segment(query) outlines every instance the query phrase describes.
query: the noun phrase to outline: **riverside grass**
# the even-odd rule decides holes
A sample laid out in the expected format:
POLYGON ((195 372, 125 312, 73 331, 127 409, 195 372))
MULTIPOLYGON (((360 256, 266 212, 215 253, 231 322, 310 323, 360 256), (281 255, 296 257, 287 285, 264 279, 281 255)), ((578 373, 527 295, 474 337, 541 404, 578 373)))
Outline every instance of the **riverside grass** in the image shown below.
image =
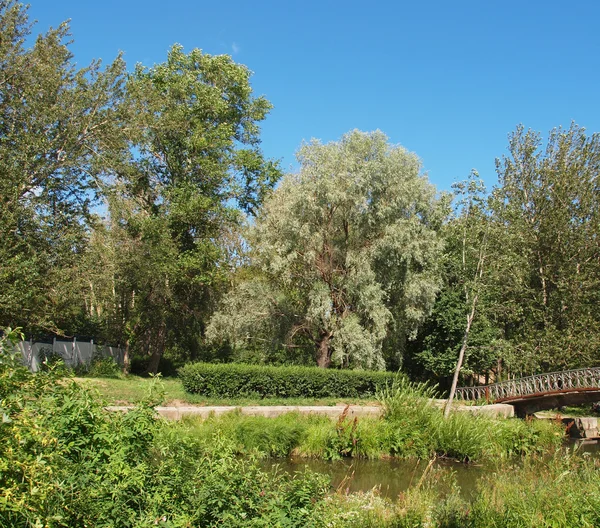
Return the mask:
MULTIPOLYGON (((561 453, 542 460, 534 451, 517 465, 505 458, 471 503, 463 500, 455 486, 441 496, 435 484, 443 479, 452 484, 452 474, 433 469, 394 504, 380 498, 375 491, 364 494, 332 493, 327 478, 311 472, 272 475, 260 470, 253 456, 237 457, 239 438, 251 436, 258 447, 265 441, 260 430, 270 423, 277 424, 267 440, 274 446, 286 445, 275 454, 286 452, 302 437, 307 447, 318 453, 324 438, 338 438, 332 449, 340 454, 339 446, 364 447, 361 427, 368 431, 373 422, 348 420, 333 423, 319 417, 306 417, 319 425, 306 437, 296 416, 289 415, 277 421, 247 423, 236 440, 230 431, 217 428, 202 438, 190 423, 156 420, 152 408, 161 396, 151 392, 136 410, 126 414, 103 412, 103 403, 93 392, 51 372, 32 374, 20 367, 6 366, 0 360, 0 402, 4 415, 0 430, 0 527, 46 526, 51 527, 114 526, 148 528, 155 526, 182 528, 191 526, 224 527, 306 527, 310 528, 393 527, 547 527, 598 526, 600 471, 595 462, 561 453)), ((407 385, 389 388, 387 415, 377 423, 398 423, 401 408, 420 387, 407 385)), ((421 401, 414 414, 423 418, 431 409, 421 401)), ((222 418, 236 424, 235 415, 222 418)), ((519 423, 510 419, 498 424, 519 423)))
POLYGON ((374 492, 345 495, 340 493, 327 496, 317 507, 314 513, 329 528, 426 528, 571 528, 576 527, 597 528, 600 524, 600 465, 597 459, 587 458, 559 449, 551 458, 527 457, 521 465, 504 464, 478 482, 477 491, 469 500, 462 497, 451 472, 443 469, 432 470, 423 480, 401 495, 395 503, 383 499, 374 492), (449 491, 445 494, 439 494, 441 480, 449 491))
POLYGON ((463 461, 479 461, 489 459, 508 459, 515 456, 533 455, 552 452, 561 446, 565 430, 557 423, 545 420, 496 419, 481 415, 456 412, 445 419, 441 410, 434 406, 431 399, 435 394, 435 389, 425 384, 413 383, 399 376, 394 382, 379 390, 377 396, 384 408, 384 415, 380 418, 351 418, 344 412, 336 422, 324 416, 290 413, 274 418, 244 415, 237 411, 206 419, 192 418, 184 419, 190 435, 207 441, 215 435, 229 438, 238 454, 252 454, 262 457, 278 457, 297 456, 332 460, 344 457, 353 457, 373 459, 390 457, 407 458, 426 458, 436 455, 463 461))

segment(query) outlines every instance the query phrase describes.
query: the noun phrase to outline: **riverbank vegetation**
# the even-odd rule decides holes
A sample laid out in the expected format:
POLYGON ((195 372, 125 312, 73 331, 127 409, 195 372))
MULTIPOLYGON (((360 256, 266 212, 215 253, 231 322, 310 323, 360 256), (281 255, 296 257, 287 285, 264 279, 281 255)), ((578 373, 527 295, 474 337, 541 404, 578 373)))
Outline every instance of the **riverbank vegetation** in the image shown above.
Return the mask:
POLYGON ((276 526, 282 517, 293 526, 302 526, 328 487, 322 476, 307 473, 293 477, 283 475, 270 477, 260 471, 252 460, 235 457, 228 441, 215 436, 210 442, 203 443, 180 434, 180 427, 156 419, 152 406, 157 402, 150 396, 134 410, 126 414, 105 412, 100 400, 79 384, 59 378, 52 372, 32 375, 22 368, 7 366, 5 356, 0 367, 0 402, 3 419, 0 425, 0 527, 58 526, 73 527, 113 525, 118 526, 276 526))
POLYGON ((597 460, 576 456, 566 452, 559 452, 542 462, 538 459, 529 459, 521 466, 510 466, 496 469, 478 482, 477 491, 469 498, 460 495, 460 489, 455 486, 452 475, 446 471, 433 471, 417 485, 401 495, 396 503, 383 500, 374 493, 345 495, 341 494, 330 495, 317 507, 317 514, 327 527, 368 527, 503 528, 523 527, 534 528, 583 526, 591 528, 600 524, 600 468, 597 460), (440 495, 439 488, 441 480, 448 492, 440 495))
POLYGON ((438 456, 451 458, 462 461, 508 460, 514 457, 550 453, 559 448, 564 440, 564 429, 561 424, 546 420, 501 419, 464 412, 455 412, 445 420, 442 410, 433 403, 434 391, 426 385, 411 383, 405 378, 398 378, 395 383, 379 391, 377 397, 384 410, 383 417, 349 417, 345 411, 337 421, 323 416, 289 413, 273 418, 244 415, 234 412, 204 420, 189 418, 185 420, 192 436, 208 440, 215 435, 230 439, 238 454, 265 457, 302 457, 334 460, 343 457, 376 458, 427 458, 438 456))
POLYGON ((21 527, 42 526, 61 527, 116 525, 125 527, 248 526, 466 526, 574 526, 594 526, 598 518, 598 467, 594 461, 555 449, 557 443, 552 424, 511 420, 462 420, 466 415, 456 414, 457 422, 443 420, 441 413, 422 402, 415 407, 415 386, 403 385, 387 395, 386 416, 377 421, 365 420, 332 422, 321 418, 289 415, 269 420, 230 415, 198 424, 190 421, 168 422, 155 418, 153 407, 161 396, 151 391, 135 410, 125 414, 105 412, 102 401, 86 388, 51 371, 32 374, 17 365, 5 349, 0 366, 0 405, 3 418, 0 427, 0 526, 21 527), (431 436, 446 455, 484 455, 484 451, 464 451, 466 445, 474 443, 494 458, 489 477, 483 479, 471 498, 465 498, 453 483, 452 473, 430 468, 394 503, 377 497, 377 492, 348 494, 330 489, 327 477, 307 471, 294 474, 261 471, 254 455, 286 455, 299 439, 312 456, 376 455, 384 424, 389 424, 387 435, 405 448, 397 456, 432 455, 430 450, 419 451, 419 446, 432 446, 431 436), (448 425, 445 433, 437 429, 429 413, 448 425), (448 437, 461 437, 461 445, 448 437))

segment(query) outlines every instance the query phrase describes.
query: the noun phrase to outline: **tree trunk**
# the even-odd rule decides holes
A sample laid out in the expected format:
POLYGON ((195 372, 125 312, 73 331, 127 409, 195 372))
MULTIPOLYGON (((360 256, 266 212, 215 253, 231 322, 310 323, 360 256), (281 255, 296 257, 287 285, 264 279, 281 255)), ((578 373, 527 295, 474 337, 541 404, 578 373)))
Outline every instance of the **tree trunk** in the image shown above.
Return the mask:
POLYGON ((444 417, 448 417, 450 412, 453 399, 455 395, 459 374, 463 364, 464 356, 467 346, 470 329, 474 319, 478 295, 474 295, 470 314, 467 317, 467 323, 455 371, 449 397, 445 406, 444 417))
POLYGON ((331 363, 331 354, 330 343, 332 336, 332 332, 325 332, 321 335, 321 339, 318 343, 318 352, 317 363, 318 367, 323 368, 328 368, 331 363))
POLYGON ((128 374, 130 373, 131 362, 130 353, 130 340, 131 339, 127 338, 124 348, 124 353, 123 362, 124 360, 123 369, 123 374, 127 375, 128 374))
POLYGON ((165 325, 163 322, 159 327, 154 342, 151 347, 152 351, 147 369, 147 373, 155 375, 158 371, 159 364, 163 354, 165 346, 166 330, 165 325))

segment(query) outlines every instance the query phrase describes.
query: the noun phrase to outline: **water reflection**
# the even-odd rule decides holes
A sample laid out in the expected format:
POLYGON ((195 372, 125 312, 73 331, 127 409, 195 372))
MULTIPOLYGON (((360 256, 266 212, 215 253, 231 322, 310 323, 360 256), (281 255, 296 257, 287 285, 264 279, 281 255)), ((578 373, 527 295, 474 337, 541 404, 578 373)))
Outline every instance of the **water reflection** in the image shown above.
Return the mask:
MULTIPOLYGON (((306 459, 274 459, 261 461, 263 468, 269 471, 285 471, 291 473, 306 469, 328 475, 332 478, 332 486, 349 492, 368 491, 374 488, 378 488, 381 496, 393 499, 410 487, 418 484, 428 466, 429 461, 401 460, 371 460, 349 459, 337 461, 329 461, 306 459)), ((433 476, 437 488, 442 492, 450 487, 452 480, 456 481, 466 499, 475 491, 477 482, 485 473, 485 467, 471 464, 467 465, 438 458, 428 470, 429 477, 433 476)))
MULTIPOLYGON (((473 464, 465 464, 438 458, 428 470, 428 460, 423 461, 390 459, 378 460, 346 459, 338 461, 330 461, 296 458, 289 459, 272 459, 260 461, 262 468, 270 472, 281 471, 292 473, 306 469, 331 476, 333 488, 349 492, 368 491, 377 487, 382 496, 393 500, 401 493, 418 484, 427 469, 429 478, 427 482, 433 482, 439 493, 447 491, 454 481, 465 499, 471 498, 476 491, 478 481, 485 475, 493 471, 492 467, 473 464)), ((569 441, 568 445, 579 454, 588 453, 595 457, 600 457, 600 444, 597 440, 569 441)), ((520 465, 517 459, 516 466, 520 465)))

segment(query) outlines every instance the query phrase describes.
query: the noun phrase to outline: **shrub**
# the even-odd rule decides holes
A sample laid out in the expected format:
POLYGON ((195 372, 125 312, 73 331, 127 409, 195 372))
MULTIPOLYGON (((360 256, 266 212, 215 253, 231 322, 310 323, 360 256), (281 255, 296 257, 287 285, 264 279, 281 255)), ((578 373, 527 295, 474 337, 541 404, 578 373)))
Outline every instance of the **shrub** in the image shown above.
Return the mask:
POLYGON ((374 396, 377 390, 392 382, 397 377, 395 373, 376 371, 322 369, 321 368, 292 366, 284 367, 264 366, 240 364, 214 364, 196 363, 185 366, 178 371, 185 391, 211 397, 223 397, 227 398, 241 396, 322 398, 327 397, 357 397, 374 396))
POLYGON ((92 359, 86 374, 91 377, 104 378, 120 378, 122 375, 122 369, 114 359, 114 358, 107 356, 97 356, 92 359))
MULTIPOLYGON (((126 414, 105 412, 93 393, 78 384, 61 378, 53 370, 33 374, 13 363, 5 352, 5 342, 0 338, 0 492, 0 527, 26 527, 37 526, 68 527, 101 526, 137 527, 166 526, 181 528, 192 526, 282 526, 305 527, 312 510, 328 490, 328 478, 308 472, 293 476, 285 474, 269 475, 262 471, 252 458, 241 459, 235 455, 232 440, 216 435, 204 443, 185 431, 186 424, 170 423, 155 419, 152 395, 136 409, 126 414)), ((281 442, 294 433, 296 427, 290 422, 282 425, 268 442, 281 442)))

